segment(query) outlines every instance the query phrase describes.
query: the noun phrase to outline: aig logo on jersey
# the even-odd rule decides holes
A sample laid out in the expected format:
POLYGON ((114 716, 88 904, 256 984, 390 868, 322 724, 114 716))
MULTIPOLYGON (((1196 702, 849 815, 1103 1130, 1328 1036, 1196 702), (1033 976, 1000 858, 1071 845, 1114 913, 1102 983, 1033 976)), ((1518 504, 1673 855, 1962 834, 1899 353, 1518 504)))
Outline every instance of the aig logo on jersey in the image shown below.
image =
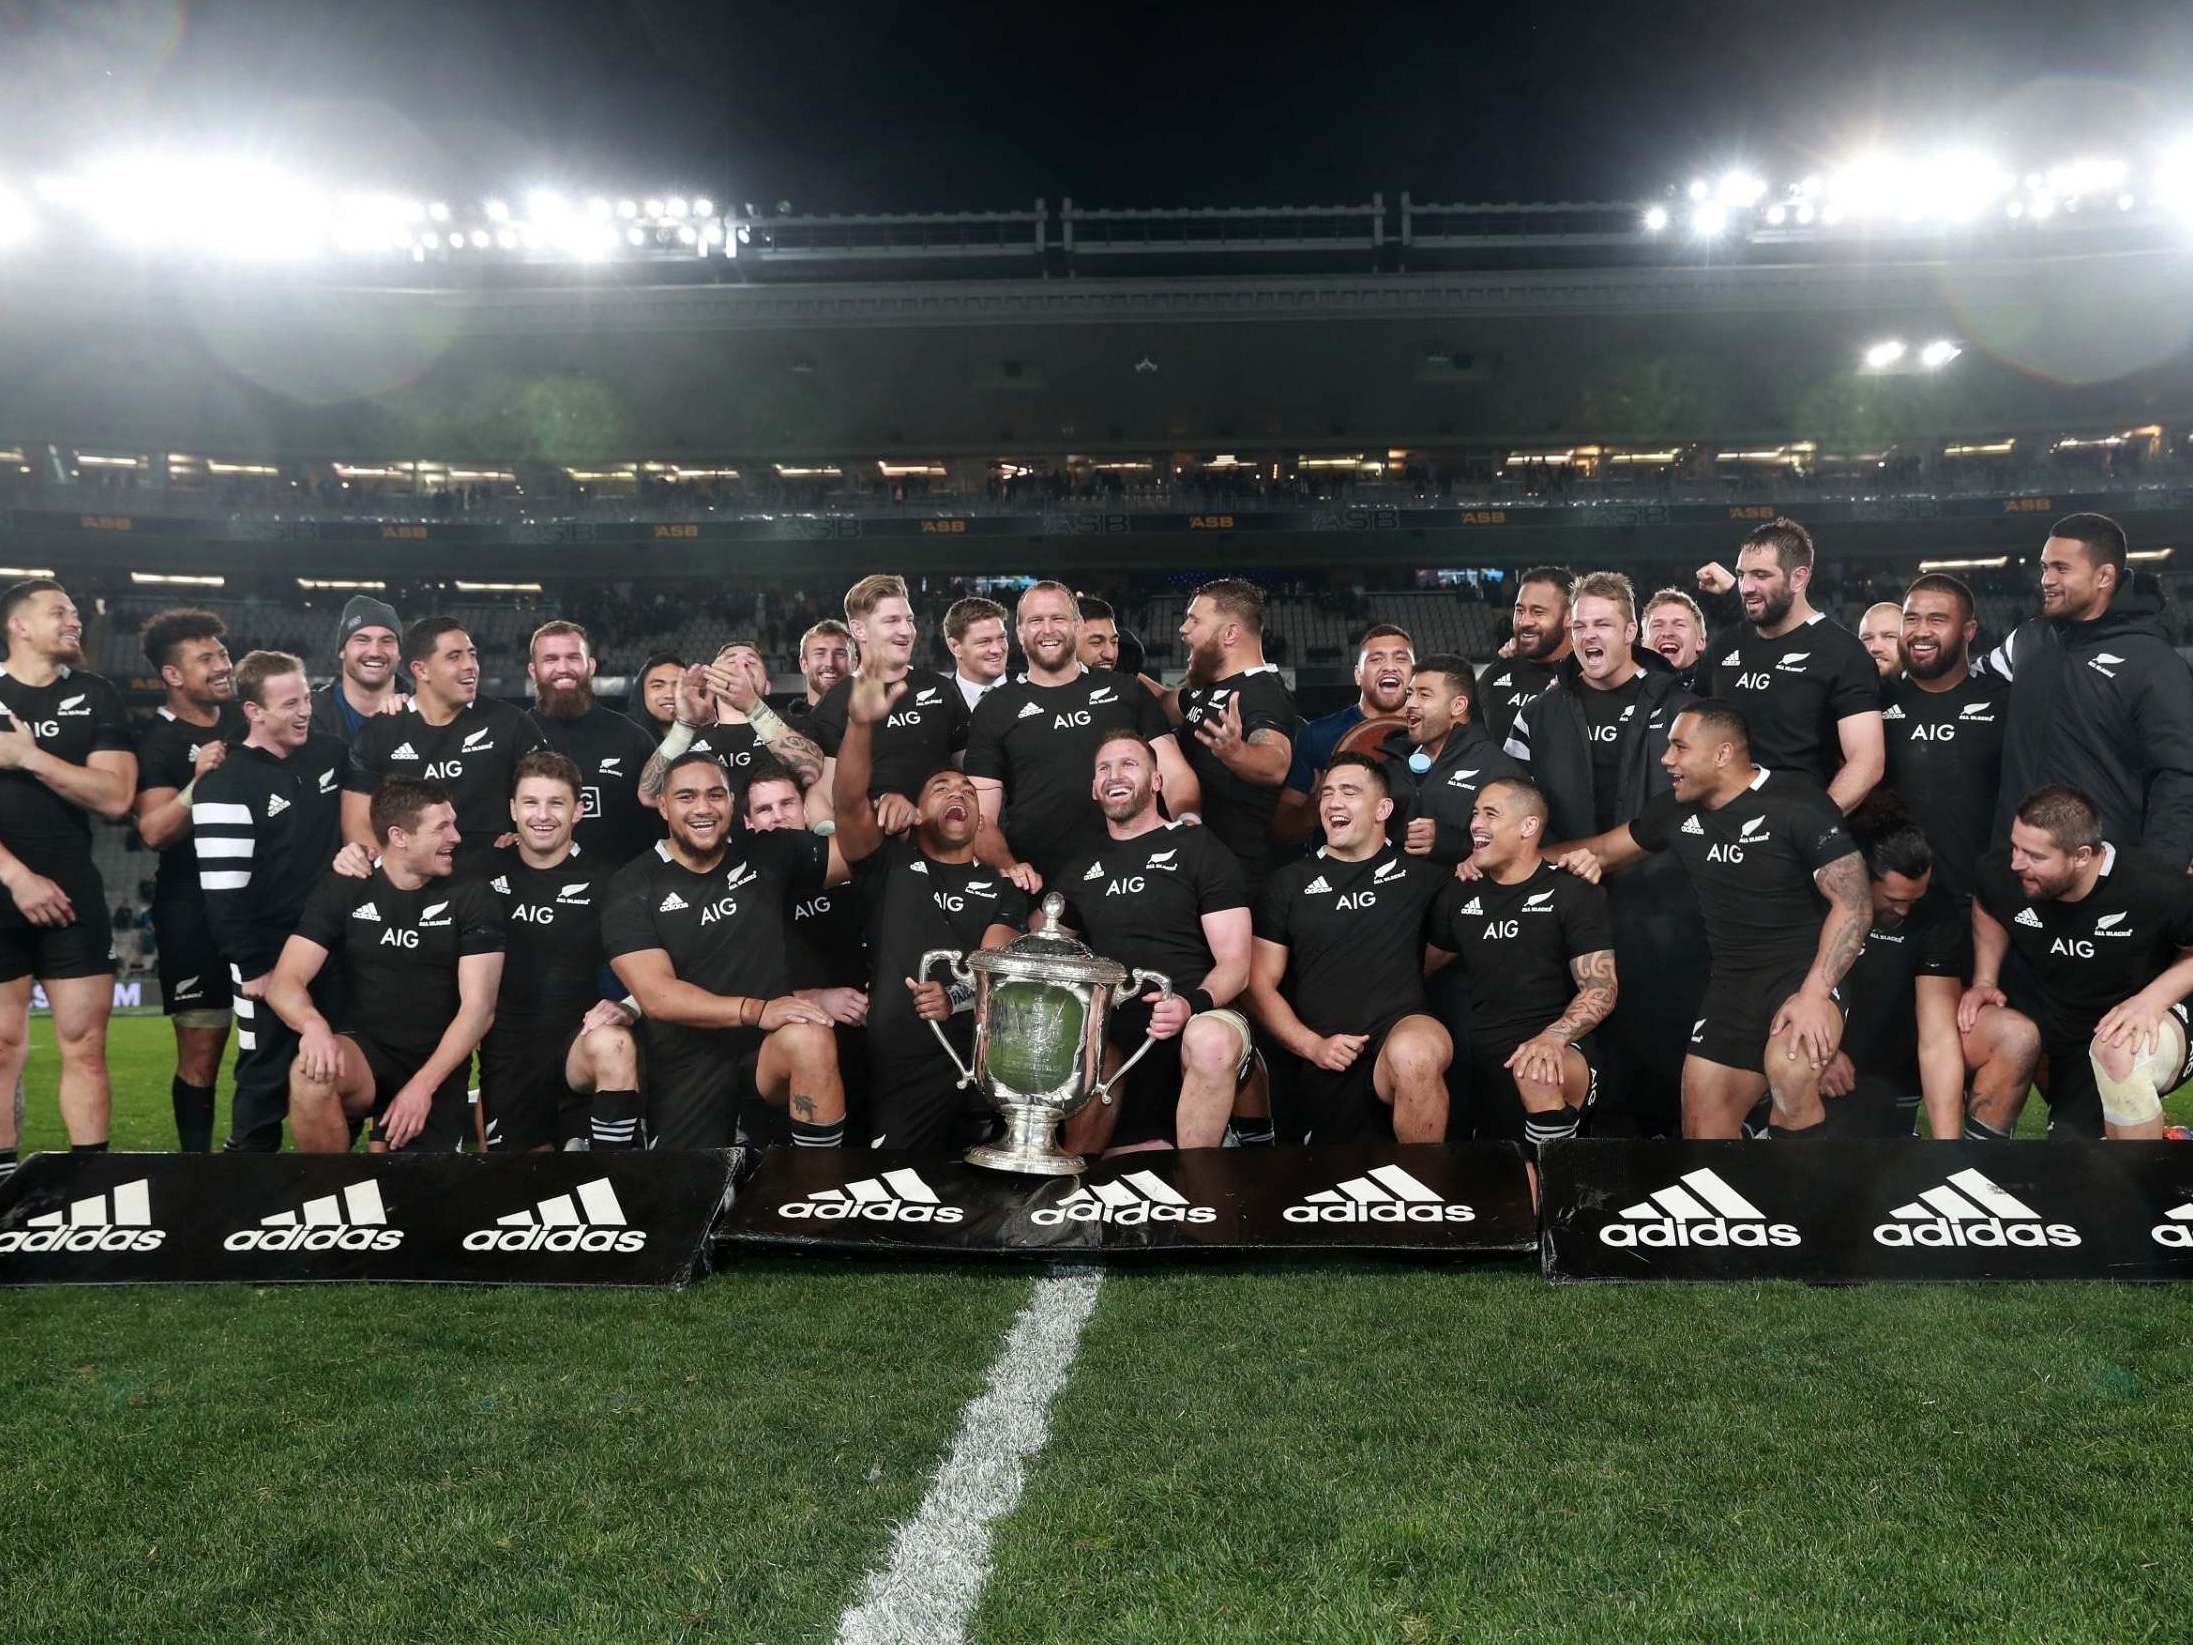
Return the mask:
POLYGON ((1741 826, 1738 843, 1717 842, 1710 847, 1707 856, 1709 862, 1743 863, 1745 848, 1771 842, 1772 834, 1765 831, 1766 817, 1754 817, 1741 826))
POLYGON ((1207 1224, 1216 1220, 1216 1209, 1196 1204, 1151 1171, 1134 1171, 1114 1182, 1081 1185, 1056 1205, 1030 1211, 1029 1222, 1042 1227, 1054 1227, 1067 1223, 1102 1223, 1117 1226, 1136 1226, 1153 1223, 1207 1224))
POLYGON ((1677 1182, 1626 1208, 1597 1232, 1602 1243, 1615 1248, 1747 1248, 1792 1247, 1802 1243, 1800 1232, 1791 1224, 1771 1220, 1709 1168, 1685 1173, 1677 1182))

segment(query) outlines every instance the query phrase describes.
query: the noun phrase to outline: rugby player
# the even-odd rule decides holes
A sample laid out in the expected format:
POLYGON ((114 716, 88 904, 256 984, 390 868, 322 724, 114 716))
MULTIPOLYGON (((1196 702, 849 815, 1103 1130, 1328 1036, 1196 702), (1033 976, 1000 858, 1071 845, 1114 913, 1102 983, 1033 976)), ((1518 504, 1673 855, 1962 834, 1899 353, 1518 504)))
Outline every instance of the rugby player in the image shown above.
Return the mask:
POLYGON ((1396 804, 1393 825, 1408 853, 1450 866, 1470 856, 1469 822, 1478 792, 1490 779, 1521 774, 1519 764, 1496 744, 1473 716, 1473 671, 1460 655, 1436 654, 1417 661, 1404 695, 1404 726, 1388 735, 1378 751, 1389 763, 1389 780, 1396 804))
POLYGON ((1881 601, 1869 606, 1861 617, 1858 632, 1859 643, 1872 659, 1884 686, 1897 679, 1905 666, 1901 650, 1902 607, 1893 601, 1881 601))
MULTIPOLYGON (((1577 580, 1571 598, 1572 656, 1560 666, 1554 685, 1518 713, 1505 750, 1537 783, 1548 810, 1547 830, 1554 840, 1588 837, 1634 818, 1671 785, 1665 758, 1669 728, 1677 712, 1695 700, 1666 654, 1639 646, 1632 586, 1620 573, 1594 572, 1577 580)), ((1706 948, 1696 895, 1676 860, 1652 857, 1610 883, 1608 895, 1626 1004, 1597 1034, 1606 1074, 1594 1127, 1602 1134, 1631 1128, 1652 1136, 1679 1129, 1682 1067, 1705 976, 1696 959, 1706 948)), ((1689 622, 1687 596, 1662 602, 1689 622)))
MULTIPOLYGON (((1838 992, 1870 925, 1871 904, 1864 866, 1832 802, 1807 778, 1755 765, 1743 714, 1727 703, 1708 699, 1678 713, 1668 734, 1669 792, 1654 799, 1637 818, 1582 843, 1609 872, 1629 867, 1648 854, 1673 849, 1696 889, 1708 938, 1710 968, 1683 1071, 1683 1125, 1686 1138, 1735 1138, 1762 1093, 1772 1096, 1771 1134, 1780 1136, 1816 1135, 1824 1117, 1819 1088, 1821 1073, 1840 1045, 1844 1009, 1838 992)), ((1557 843, 1547 853, 1562 860, 1573 846, 1557 843)))
POLYGON ((1110 603, 1100 598, 1085 595, 1078 598, 1078 609, 1081 622, 1078 650, 1081 662, 1090 669, 1118 670, 1120 666, 1121 638, 1115 610, 1110 603))
POLYGON ((368 593, 358 593, 347 600, 337 626, 337 674, 313 696, 313 733, 332 736, 350 747, 373 717, 401 712, 408 700, 398 688, 401 625, 394 607, 368 593))
POLYGON ((1079 661, 1079 605, 1071 591, 1061 583, 1040 580, 1022 592, 1015 611, 1017 638, 1028 663, 1025 672, 991 692, 973 717, 964 761, 986 823, 976 847, 985 862, 1003 871, 1027 861, 1045 884, 1054 880, 1067 861, 1093 851, 1105 836, 1103 814, 1091 796, 1089 776, 1097 747, 1112 730, 1133 730, 1153 747, 1167 807, 1175 819, 1197 811, 1200 788, 1161 704, 1129 677, 1079 661))
POLYGON ((1598 1075, 1591 1036, 1615 1008, 1619 987, 1607 895, 1590 879, 1557 868, 1540 850, 1548 814, 1543 796, 1527 778, 1507 777, 1484 784, 1475 801, 1470 827, 1474 879, 1447 878, 1432 912, 1428 942, 1434 966, 1458 959, 1470 982, 1471 1087, 1481 1115, 1491 1092, 1510 1086, 1521 1101, 1524 1139, 1533 1147, 1575 1135, 1596 1096, 1598 1075))
POLYGON ((2000 847, 2025 796, 2043 785, 2067 785, 2088 796, 2100 810, 2103 835, 2120 849, 2149 852, 2182 871, 2193 864, 2193 674, 2171 646, 2156 592, 2130 582, 2125 533, 2116 522, 2098 514, 2074 514, 2055 523, 2041 551, 2042 615, 2020 625, 1986 660, 1986 672, 2012 684, 1994 843, 2000 847))
POLYGON ((480 1104, 483 1140, 492 1151, 530 1151, 574 1146, 590 1136, 591 1099, 598 1091, 611 1106, 631 1107, 638 1091, 638 1060, 630 1010, 604 996, 605 955, 600 928, 610 880, 622 864, 586 850, 574 839, 584 805, 583 773, 571 757, 545 749, 524 755, 514 771, 510 813, 517 840, 497 853, 486 874, 512 934, 498 988, 494 1019, 480 1045, 480 1104))
POLYGON ((1929 573, 1910 584, 1901 611, 1905 673, 1884 687, 1885 782, 1917 820, 1933 852, 1935 887, 1964 906, 1973 895, 1977 861, 1988 844, 2001 778, 2009 689, 2002 680, 1970 670, 1970 648, 1978 631, 1971 591, 1954 577, 1929 573))
MULTIPOLYGON (((5 667, 0 669, 0 883, 9 895, 0 905, 0 1094, 16 1091, 27 1058, 30 1001, 34 979, 45 987, 61 1063, 57 1101, 73 1151, 98 1152, 107 1146, 111 1096, 106 1051, 116 961, 104 887, 92 857, 91 815, 115 822, 129 815, 138 765, 121 697, 106 678, 82 671, 82 619, 60 582, 36 577, 0 591, 0 628, 5 634, 5 667)), ((16 1104, 0 1096, 0 1180, 14 1170, 18 1146, 16 1104)))
POLYGON ((647 1087, 643 1099, 597 1091, 593 1111, 595 1146, 638 1144, 643 1119, 648 1146, 713 1149, 733 1142, 742 1066, 751 1059, 755 1087, 765 1102, 786 1108, 796 1146, 835 1147, 843 1142, 844 1093, 828 1011, 791 993, 786 938, 788 901, 846 879, 845 865, 829 840, 795 827, 759 833, 739 828, 727 775, 712 755, 687 752, 668 763, 661 800, 669 837, 621 869, 611 884, 602 933, 612 967, 643 1013, 647 1087))
POLYGON ((479 655, 464 625, 449 617, 426 617, 414 622, 405 633, 402 654, 414 686, 410 703, 397 713, 378 715, 356 737, 344 777, 343 823, 345 840, 369 853, 375 848, 377 832, 370 822, 373 797, 387 777, 398 776, 442 787, 455 807, 461 838, 456 868, 469 875, 487 863, 499 839, 508 833, 508 798, 514 765, 523 754, 547 744, 528 714, 508 703, 479 697, 479 655))
POLYGON ((638 792, 641 805, 659 810, 663 778, 670 764, 689 751, 715 758, 736 786, 765 749, 777 767, 791 775, 807 797, 806 814, 816 821, 828 816, 827 795, 813 792, 825 768, 824 756, 813 739, 797 731, 765 701, 769 680, 766 663, 753 643, 735 639, 722 646, 711 663, 691 666, 679 682, 674 723, 642 769, 638 792))
POLYGON ((1265 888, 1253 921, 1254 946, 1245 1003, 1263 1031, 1303 1062, 1294 1087, 1305 1141, 1352 1141, 1385 1129, 1400 1142, 1442 1141, 1449 1117, 1445 1075, 1454 1053, 1449 1034, 1426 1009, 1423 980, 1425 918, 1449 881, 1447 871, 1390 843, 1385 826, 1393 811, 1384 762, 1362 753, 1332 755, 1319 783, 1319 813, 1326 843, 1315 855, 1278 866, 1265 888))
POLYGON ((1804 526, 1780 517, 1751 532, 1740 547, 1736 577, 1746 619, 1733 636, 1712 642, 1712 695, 1737 707, 1749 728, 1752 753, 1762 767, 1805 779, 1823 788, 1846 815, 1881 779, 1884 764, 1880 672, 1857 638, 1813 608, 1807 595, 1815 564, 1814 544, 1804 526))
MULTIPOLYGON (((2013 1012, 1999 984, 2005 955, 2014 950, 2026 964, 2038 991, 2034 1021, 2046 1059, 2050 1138, 2156 1139, 2164 1135, 2161 1097, 2193 1076, 2186 999, 2193 991, 2193 884, 2177 861, 2120 849, 2106 837, 2101 808, 2091 797, 2065 785, 2049 785, 2027 796, 2014 815, 2009 849, 1983 858, 1972 914, 1974 973, 1959 1005, 1959 1025, 1968 1035, 2013 1012)), ((1975 1090, 1968 1136, 2007 1137, 2027 1094, 2022 1080, 1985 1098, 1975 1090)))
POLYGON ((655 743, 632 719, 598 704, 593 693, 597 664, 584 626, 558 618, 539 626, 530 637, 528 672, 536 702, 529 716, 547 747, 571 760, 580 773, 581 808, 574 838, 593 860, 616 866, 649 847, 658 836, 658 821, 640 801, 638 780, 655 743))
POLYGON ((879 667, 865 662, 854 678, 835 776, 838 850, 853 867, 856 900, 865 914, 870 961, 865 1022, 872 1108, 867 1130, 877 1148, 937 1149, 980 1142, 990 1129, 991 1112, 979 1093, 961 1086, 956 1070, 937 1044, 929 1022, 941 1023, 964 1063, 972 1060, 972 995, 920 970, 922 954, 942 948, 968 953, 1010 943, 1027 923, 1030 903, 1022 887, 977 858, 975 844, 985 816, 973 782, 949 764, 932 773, 917 792, 917 821, 903 836, 885 837, 867 799, 873 734, 908 688, 905 681, 887 682, 879 667))
POLYGON ((1292 694, 1263 651, 1264 597, 1254 584, 1238 579, 1221 579, 1204 584, 1192 598, 1178 633, 1189 658, 1185 679, 1175 695, 1175 710, 1193 734, 1183 749, 1199 788, 1200 816, 1236 858, 1252 892, 1260 886, 1273 858, 1269 829, 1300 724, 1292 694))
POLYGON ((783 717, 812 740, 812 732, 807 723, 822 698, 847 677, 853 665, 853 643, 850 630, 838 619, 826 618, 811 626, 803 635, 800 643, 799 662, 805 688, 803 696, 783 710, 783 717))
POLYGON ((948 609, 943 623, 947 649, 955 662, 954 680, 970 712, 1006 676, 1008 653, 1004 607, 985 598, 971 597, 958 600, 948 609))
POLYGON ((1107 1029, 1113 1059, 1133 1054, 1147 1035, 1158 1040, 1108 1103, 1090 1102, 1066 1123, 1065 1146, 1076 1152, 1172 1145, 1183 1148, 1220 1146, 1254 1050, 1249 1022, 1233 1004, 1248 982, 1252 918, 1241 866, 1215 830, 1160 818, 1162 779, 1153 748, 1134 731, 1109 732, 1095 753, 1092 792, 1105 818, 1106 838, 1097 851, 1068 865, 1054 887, 1068 899, 1067 918, 1094 951, 1127 967, 1154 970, 1171 979, 1173 993, 1161 1002, 1157 991, 1114 1003, 1107 1029))
POLYGON ((365 879, 331 873, 309 899, 266 987, 266 1004, 299 1038, 290 1080, 289 1117, 293 1140, 301 1152, 345 1152, 352 1145, 346 1118, 372 1115, 374 1144, 392 1150, 455 1151, 472 1131, 468 1094, 469 1063, 493 1019, 508 937, 503 911, 483 880, 455 877, 462 835, 451 794, 432 782, 392 776, 371 795, 369 820, 380 861, 365 879), (332 957, 341 960, 347 997, 338 1032, 313 998, 312 985, 332 957))
POLYGON ((1316 827, 1322 773, 1347 732, 1368 719, 1399 716, 1415 661, 1412 641, 1406 630, 1383 622, 1367 629, 1361 639, 1353 677, 1360 693, 1356 701, 1304 725, 1294 744, 1289 770, 1274 815, 1271 834, 1280 845, 1297 845, 1309 838, 1316 827))
POLYGON ((190 836, 190 808, 197 780, 218 767, 249 728, 235 701, 233 670, 221 618, 209 611, 171 608, 149 618, 140 630, 141 649, 166 686, 166 699, 139 738, 135 816, 140 837, 159 857, 153 904, 162 1005, 172 1024, 177 1050, 170 1097, 180 1149, 185 1152, 210 1152, 215 1118, 215 1090, 231 1021, 229 977, 207 921, 190 836))
MULTIPOLYGON (((928 669, 911 666, 918 632, 902 577, 878 573, 859 580, 845 595, 846 622, 863 658, 878 651, 889 683, 905 680, 911 688, 875 733, 871 783, 879 821, 887 834, 900 834, 914 822, 915 808, 911 798, 928 776, 966 748, 970 714, 965 698, 947 677, 928 669)), ((833 756, 843 733, 851 681, 842 675, 815 706, 808 730, 826 758, 833 756)), ((835 792, 831 773, 826 767, 822 779, 825 794, 835 792)))
POLYGON ((662 651, 649 655, 634 678, 627 715, 650 738, 650 748, 660 742, 676 719, 677 690, 688 666, 676 652, 662 651))
POLYGON ((1698 599, 1681 589, 1666 586, 1656 591, 1645 604, 1642 619, 1645 646, 1667 661, 1685 690, 1697 696, 1702 684, 1699 675, 1711 670, 1700 667, 1708 644, 1708 621, 1698 599))
POLYGON ((1519 581, 1511 615, 1512 637, 1502 656, 1487 664, 1480 674, 1475 695, 1480 717, 1496 746, 1506 740, 1516 714, 1530 700, 1551 685, 1557 668, 1569 655, 1569 595, 1575 576, 1565 567, 1542 566, 1525 571, 1519 581))
MULTIPOLYGON (((234 666, 234 692, 248 731, 217 766, 193 781, 191 847, 213 944, 223 963, 237 1021, 237 1050, 227 1152, 279 1151, 298 1042, 295 1032, 265 1004, 272 972, 341 845, 341 777, 350 752, 342 738, 312 729, 323 722, 300 657, 278 651, 253 651, 234 666)), ((341 976, 328 970, 315 978, 312 991, 327 1010, 338 1004, 341 976)))

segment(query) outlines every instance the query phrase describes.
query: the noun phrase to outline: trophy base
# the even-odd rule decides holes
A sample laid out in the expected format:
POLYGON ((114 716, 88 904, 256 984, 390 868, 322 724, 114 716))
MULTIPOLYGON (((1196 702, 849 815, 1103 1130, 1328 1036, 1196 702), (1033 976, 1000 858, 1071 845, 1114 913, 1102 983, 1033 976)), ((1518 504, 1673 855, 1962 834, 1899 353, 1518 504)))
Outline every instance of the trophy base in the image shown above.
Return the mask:
POLYGON ((963 1157, 969 1165, 1018 1174, 1060 1176, 1080 1175, 1087 1168, 1084 1158, 1059 1150, 1054 1139, 1062 1116, 1057 1109, 1015 1108, 1000 1110, 1007 1130, 993 1142, 970 1149, 963 1157))

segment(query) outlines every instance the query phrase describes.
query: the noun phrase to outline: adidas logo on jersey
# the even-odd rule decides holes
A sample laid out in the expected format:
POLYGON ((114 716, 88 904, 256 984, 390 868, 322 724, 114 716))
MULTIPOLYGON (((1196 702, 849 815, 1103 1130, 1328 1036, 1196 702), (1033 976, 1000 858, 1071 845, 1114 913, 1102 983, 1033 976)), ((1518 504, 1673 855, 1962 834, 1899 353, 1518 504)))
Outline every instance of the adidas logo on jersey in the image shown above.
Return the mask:
POLYGON ((2193 1204, 2177 1206, 2167 1213, 2165 1221, 2151 1228, 2151 1237, 2157 1244, 2179 1248, 2193 1248, 2193 1204))
POLYGON ((1147 1170, 1130 1173, 1114 1182, 1080 1186, 1056 1205, 1030 1211, 1028 1220, 1037 1226, 1052 1227, 1067 1223, 1101 1222, 1117 1226, 1134 1226, 1156 1222, 1208 1224, 1216 1219, 1216 1209, 1195 1205, 1164 1180, 1147 1170))
POLYGON ((916 859, 909 864, 910 871, 927 875, 928 871, 926 860, 916 859))
POLYGON ((2115 678, 2115 668, 2123 666, 2126 660, 2111 653, 2105 651, 2087 660, 2087 666, 2109 678, 2115 678))
POLYGON ((1680 830, 1683 834, 1702 836, 1705 832, 1699 818, 1695 813, 1687 817, 1680 830))
POLYGON ((150 1225, 149 1179, 141 1178, 72 1202, 64 1209, 31 1217, 24 1230, 0 1232, 0 1254, 19 1253, 152 1252, 164 1244, 165 1232, 150 1225))
POLYGON ((1475 1220, 1474 1209, 1466 1204, 1448 1202, 1400 1166, 1389 1164, 1374 1168, 1365 1175, 1340 1182, 1335 1188, 1313 1192, 1282 1212, 1283 1219, 1293 1223, 1353 1223, 1464 1222, 1475 1220))
POLYGON ((1504 672, 1491 683, 1497 687, 1509 687, 1512 683, 1512 671, 1504 672))
POLYGON ((511 895, 512 891, 507 876, 496 876, 490 883, 493 890, 502 895, 511 895))
POLYGON ((874 1222, 931 1222, 950 1225, 962 1221, 962 1209, 944 1204, 913 1168, 902 1168, 835 1188, 823 1189, 777 1209, 781 1217, 822 1221, 855 1220, 874 1222))
POLYGON ((1461 915, 1482 917, 1483 913, 1481 898, 1473 896, 1460 910, 1461 915))
POLYGON ((674 891, 670 891, 658 905, 658 912, 672 912, 686 910, 689 905, 674 891))
POLYGON ((374 904, 370 902, 353 909, 352 918, 374 922, 380 922, 382 918, 374 904))
POLYGON ((1781 658, 1776 664, 1777 671, 1790 672, 1803 672, 1802 666, 1809 657, 1809 653, 1794 653, 1781 658))
POLYGON ((270 795, 266 815, 270 819, 290 808, 290 802, 279 795, 270 795))
POLYGON ((1104 871, 1100 862, 1092 864, 1083 877, 1085 882, 1104 879, 1104 871))
POLYGON ((389 1228, 378 1180, 368 1179, 329 1195, 307 1199, 298 1211, 281 1211, 263 1218, 257 1227, 236 1231, 222 1242, 228 1251, 388 1251, 403 1244, 403 1231, 389 1228))
POLYGON ((415 761, 419 759, 419 755, 408 741, 399 744, 390 756, 390 760, 415 761))
POLYGON ((1916 1201, 1892 1209, 1891 1220, 1874 1227, 1875 1242, 1890 1247, 2076 1247, 2083 1241, 2074 1227, 2061 1223, 2044 1223, 2040 1215, 1974 1168, 1954 1172, 1944 1184, 1923 1192, 1916 1201))
POLYGON ((467 735, 462 741, 461 751, 466 753, 492 751, 494 744, 490 739, 492 731, 492 727, 484 727, 467 735))
POLYGON ((1615 1248, 1726 1247, 1790 1247, 1802 1243, 1798 1230, 1788 1223, 1773 1222, 1709 1168, 1683 1174, 1678 1182, 1653 1193, 1647 1200, 1623 1209, 1619 1218, 1598 1230, 1602 1243, 1615 1248))
POLYGON ((1741 655, 1740 651, 1733 651, 1723 659, 1720 666, 1725 667, 1741 667, 1741 655))
POLYGON ((468 1251, 630 1253, 644 1249, 647 1236, 643 1230, 631 1229, 607 1177, 580 1184, 571 1194, 552 1195, 532 1208, 499 1217, 494 1227, 478 1229, 466 1235, 461 1243, 468 1251))
POLYGON ((1028 702, 1023 705, 1016 717, 1021 718, 1040 716, 1042 709, 1035 702, 1028 702))
POLYGON ((2033 908, 2027 907, 2019 912, 2014 921, 2018 925, 2034 929, 2045 929, 2043 921, 2039 917, 2033 908))
POLYGON ((1333 888, 1321 873, 1304 888, 1304 894, 1309 895, 1330 893, 1333 888))
POLYGON ((1379 865, 1373 875, 1373 884, 1386 884, 1405 876, 1406 871, 1404 866, 1398 859, 1389 859, 1379 865))
POLYGON ((1902 705, 1892 705, 1883 711, 1883 722, 1895 722, 1904 720, 1906 715, 1902 705))

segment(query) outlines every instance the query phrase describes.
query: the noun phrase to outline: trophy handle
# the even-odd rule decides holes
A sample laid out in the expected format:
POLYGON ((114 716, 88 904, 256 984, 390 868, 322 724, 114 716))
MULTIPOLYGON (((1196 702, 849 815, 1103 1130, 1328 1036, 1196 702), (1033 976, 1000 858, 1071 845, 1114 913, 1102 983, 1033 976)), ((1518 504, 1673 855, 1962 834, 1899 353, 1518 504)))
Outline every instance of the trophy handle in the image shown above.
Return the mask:
MULTIPOLYGON (((1092 1094, 1103 1104, 1111 1105, 1111 1088, 1125 1076, 1156 1042, 1154 1036, 1146 1035, 1144 1042, 1108 1078, 1098 1081, 1092 1094)), ((1135 968, 1130 975, 1130 994, 1138 998, 1147 983, 1156 983, 1160 996, 1158 1004, 1174 997, 1171 980, 1166 974, 1143 968, 1135 968)))
MULTIPOLYGON (((932 950, 923 953, 917 973, 917 980, 928 980, 932 970, 940 961, 944 963, 955 981, 972 987, 973 975, 967 966, 962 951, 932 950)), ((975 1082, 974 1070, 961 1061, 939 1022, 932 1020, 928 1024, 946 1054, 959 1074, 957 1088, 965 1088, 975 1082)))

